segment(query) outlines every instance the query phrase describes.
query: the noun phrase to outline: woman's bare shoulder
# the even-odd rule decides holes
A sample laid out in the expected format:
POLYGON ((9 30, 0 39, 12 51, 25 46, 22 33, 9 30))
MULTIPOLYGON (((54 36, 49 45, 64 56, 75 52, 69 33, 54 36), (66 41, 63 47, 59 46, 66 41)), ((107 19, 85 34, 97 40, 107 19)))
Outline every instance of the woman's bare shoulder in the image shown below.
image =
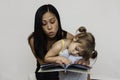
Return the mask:
POLYGON ((73 39, 74 36, 72 36, 74 35, 68 32, 67 33, 67 39, 73 39))
POLYGON ((28 38, 28 42, 30 45, 34 43, 34 39, 33 34, 34 33, 30 34, 28 38))
POLYGON ((72 40, 73 39, 64 39, 66 46, 70 44, 72 40))

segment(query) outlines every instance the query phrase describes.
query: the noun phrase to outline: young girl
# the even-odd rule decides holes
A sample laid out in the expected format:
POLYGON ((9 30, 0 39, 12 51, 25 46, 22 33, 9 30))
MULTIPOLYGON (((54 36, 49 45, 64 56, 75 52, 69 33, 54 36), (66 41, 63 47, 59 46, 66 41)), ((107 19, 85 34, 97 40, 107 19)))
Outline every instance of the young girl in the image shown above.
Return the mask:
MULTIPOLYGON (((75 62, 81 59, 85 59, 87 62, 90 58, 94 58, 93 59, 97 57, 97 52, 95 50, 95 41, 94 37, 91 33, 87 32, 86 33, 86 29, 85 27, 81 27, 77 30, 80 30, 78 31, 82 33, 80 33, 75 35, 73 39, 74 40, 67 39, 63 39, 56 42, 51 48, 48 52, 45 57, 45 61, 48 62, 53 62, 61 64, 66 64, 77 63, 75 62)), ((87 80, 87 74, 85 73, 79 73, 69 72, 65 74, 63 73, 65 72, 59 72, 59 76, 60 80, 87 80)))

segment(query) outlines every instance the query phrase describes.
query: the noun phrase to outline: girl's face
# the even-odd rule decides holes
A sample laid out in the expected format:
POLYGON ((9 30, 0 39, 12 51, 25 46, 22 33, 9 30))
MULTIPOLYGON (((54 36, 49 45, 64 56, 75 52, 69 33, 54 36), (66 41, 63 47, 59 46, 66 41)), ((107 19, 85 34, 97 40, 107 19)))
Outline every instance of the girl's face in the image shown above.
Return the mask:
POLYGON ((84 41, 79 43, 74 41, 73 40, 70 44, 68 49, 70 54, 76 56, 80 56, 81 55, 82 57, 83 53, 85 47, 85 44, 83 43, 84 41))
POLYGON ((57 33, 58 29, 58 21, 56 17, 53 13, 49 12, 47 12, 43 15, 42 20, 42 26, 43 30, 48 37, 51 38, 55 37, 57 33))

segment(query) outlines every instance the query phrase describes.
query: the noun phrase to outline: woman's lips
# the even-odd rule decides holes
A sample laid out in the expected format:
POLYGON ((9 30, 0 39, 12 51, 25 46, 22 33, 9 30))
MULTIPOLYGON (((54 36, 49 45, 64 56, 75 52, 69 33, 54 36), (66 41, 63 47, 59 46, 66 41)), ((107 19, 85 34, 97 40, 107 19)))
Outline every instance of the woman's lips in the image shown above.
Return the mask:
POLYGON ((49 32, 48 35, 52 36, 53 34, 54 36, 54 32, 49 32))

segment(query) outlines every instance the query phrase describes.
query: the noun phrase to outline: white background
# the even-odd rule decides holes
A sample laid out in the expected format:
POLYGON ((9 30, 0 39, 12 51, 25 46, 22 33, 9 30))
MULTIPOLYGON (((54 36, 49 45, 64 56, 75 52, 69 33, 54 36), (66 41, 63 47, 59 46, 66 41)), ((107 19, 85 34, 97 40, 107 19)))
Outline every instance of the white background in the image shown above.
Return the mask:
POLYGON ((56 7, 59 12, 61 19, 63 29, 67 30, 73 34, 75 34, 76 29, 80 26, 86 26, 88 31, 93 33, 96 39, 96 48, 99 54, 95 65, 93 65, 93 69, 91 71, 91 77, 93 78, 97 78, 103 80, 119 80, 120 78, 120 69, 119 71, 120 63, 120 35, 119 37, 120 31, 120 0, 0 0, 0 80, 33 80, 34 76, 34 72, 36 67, 36 61, 33 55, 27 42, 27 38, 32 31, 33 33, 34 27, 34 19, 35 13, 39 6, 44 5, 42 4, 47 4, 51 3, 52 4, 56 7))

